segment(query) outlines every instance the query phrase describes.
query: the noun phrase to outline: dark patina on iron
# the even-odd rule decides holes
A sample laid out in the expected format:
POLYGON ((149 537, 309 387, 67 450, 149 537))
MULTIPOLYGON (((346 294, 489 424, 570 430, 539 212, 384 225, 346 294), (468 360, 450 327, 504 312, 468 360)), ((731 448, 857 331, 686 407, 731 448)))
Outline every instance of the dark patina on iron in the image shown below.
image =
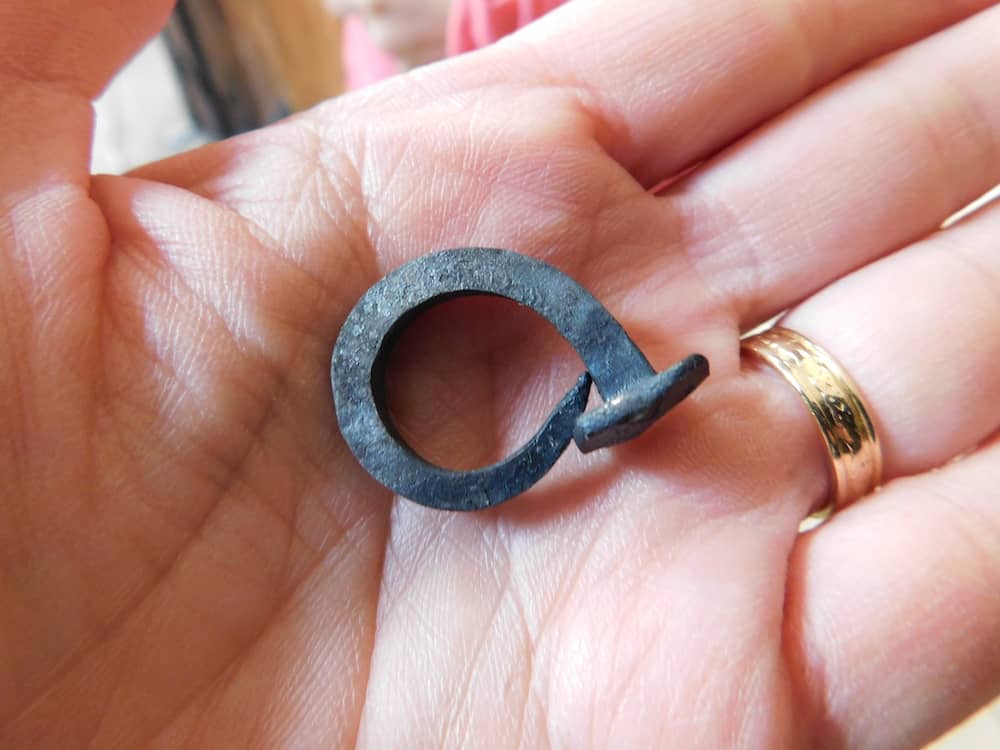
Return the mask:
POLYGON ((439 251, 403 265, 379 281, 361 298, 344 323, 333 353, 331 372, 336 411, 341 432, 358 461, 378 481, 396 493, 424 505, 443 510, 478 510, 496 505, 527 490, 549 471, 573 439, 584 453, 636 438, 705 380, 710 370, 706 358, 696 353, 658 374, 615 318, 580 284, 548 264, 510 251, 480 248, 439 251), (514 454, 491 466, 471 471, 454 471, 433 465, 416 454, 400 437, 390 418, 384 392, 384 368, 393 342, 410 320, 430 306, 463 295, 496 295, 527 306, 548 320, 580 355, 587 369, 556 407, 540 430, 514 454), (591 382, 595 383, 604 403, 598 408, 585 413, 591 382))

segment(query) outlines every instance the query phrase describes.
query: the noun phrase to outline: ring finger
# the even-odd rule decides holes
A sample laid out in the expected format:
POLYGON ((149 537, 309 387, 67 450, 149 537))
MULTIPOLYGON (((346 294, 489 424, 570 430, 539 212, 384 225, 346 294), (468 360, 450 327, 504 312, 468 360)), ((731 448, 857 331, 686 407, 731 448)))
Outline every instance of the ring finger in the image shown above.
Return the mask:
POLYGON ((996 254, 995 239, 1000 228, 1000 205, 994 205, 967 221, 845 277, 792 310, 781 322, 830 350, 862 388, 883 445, 885 479, 924 472, 974 447, 1000 427, 1000 271, 1000 255, 996 254))
MULTIPOLYGON (((886 488, 840 514, 816 534, 800 538, 791 562, 786 604, 787 645, 819 724, 852 746, 890 746, 902 736, 914 746, 920 745, 996 692, 1000 653, 996 646, 1000 608, 994 572, 1000 567, 1000 548, 994 531, 1000 527, 1000 499, 997 444, 988 440, 1000 427, 1000 260, 995 240, 1000 230, 1000 205, 993 205, 960 224, 840 280, 793 310, 781 323, 820 344, 836 358, 860 387, 883 444, 886 488), (907 717, 888 734, 881 716, 907 717), (932 473, 925 473, 965 453, 971 457, 932 473), (953 689, 950 675, 961 666, 962 687, 953 689)), ((754 371, 764 388, 788 391, 788 423, 798 439, 815 441, 816 473, 824 473, 822 443, 807 411, 776 373, 754 371)), ((818 498, 802 497, 800 514, 818 498)))

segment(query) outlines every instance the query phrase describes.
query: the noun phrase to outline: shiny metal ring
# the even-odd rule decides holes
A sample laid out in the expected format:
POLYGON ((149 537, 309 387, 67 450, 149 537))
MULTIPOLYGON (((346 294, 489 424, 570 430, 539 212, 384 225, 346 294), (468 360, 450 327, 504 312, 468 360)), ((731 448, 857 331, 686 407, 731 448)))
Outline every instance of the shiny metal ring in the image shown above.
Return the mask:
POLYGON ((813 415, 825 442, 831 473, 831 490, 825 505, 811 514, 803 523, 802 529, 812 528, 828 518, 834 511, 874 491, 882 481, 882 451, 874 426, 857 386, 830 354, 800 334, 787 328, 775 327, 742 340, 742 349, 775 368, 794 387, 813 415))

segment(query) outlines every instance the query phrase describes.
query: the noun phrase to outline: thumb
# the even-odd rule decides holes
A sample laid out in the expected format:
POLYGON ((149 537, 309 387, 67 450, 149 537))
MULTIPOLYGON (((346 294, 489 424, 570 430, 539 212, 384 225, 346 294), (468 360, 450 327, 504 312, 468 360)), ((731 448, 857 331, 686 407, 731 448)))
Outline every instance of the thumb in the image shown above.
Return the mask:
POLYGON ((99 0, 82 3, 77 0, 38 0, 29 4, 18 0, 0 0, 0 73, 5 77, 53 85, 88 99, 95 97, 121 65, 143 45, 163 24, 173 4, 172 0, 99 0))
MULTIPOLYGON (((77 0, 0 0, 0 95, 5 103, 0 129, 0 190, 5 193, 37 184, 41 180, 85 182, 88 170, 92 117, 90 102, 107 84, 113 75, 164 23, 173 5, 172 0, 90 0, 84 3, 77 0)), ((0 197, 0 206, 10 206, 0 197)))

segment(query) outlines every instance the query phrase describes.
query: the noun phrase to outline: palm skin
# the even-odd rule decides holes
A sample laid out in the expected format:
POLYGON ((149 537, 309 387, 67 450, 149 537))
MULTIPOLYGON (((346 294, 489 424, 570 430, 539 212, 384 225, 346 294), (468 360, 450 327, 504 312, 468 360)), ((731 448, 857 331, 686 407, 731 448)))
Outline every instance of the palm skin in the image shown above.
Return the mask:
MULTIPOLYGON (((6 170, 0 415, 4 428, 0 584, 5 671, 0 688, 0 744, 11 747, 134 746, 345 746, 787 747, 845 742, 855 731, 815 674, 852 671, 804 633, 808 570, 797 522, 827 491, 821 451, 806 413, 770 373, 739 370, 738 337, 747 319, 686 250, 686 236, 718 220, 715 205, 677 193, 667 209, 606 144, 585 92, 531 77, 510 46, 475 63, 460 61, 320 108, 283 124, 121 177, 86 177, 86 98, 24 85, 25 99, 67 114, 6 170), (480 514, 442 514, 393 498, 360 469, 338 434, 330 391, 329 357, 340 323, 365 289, 388 270, 431 249, 479 245, 507 247, 547 259, 591 289, 624 323, 659 369, 697 349, 713 362, 712 381, 641 441, 583 459, 571 450, 545 482, 522 498, 480 514)), ((466 300, 430 312, 403 342, 392 369, 393 405, 410 441, 435 461, 465 468, 499 458, 533 430, 580 370, 579 361, 531 316, 494 301, 466 300)), ((947 724, 989 688, 977 687, 967 699, 893 737, 902 747, 947 724)), ((160 20, 110 1, 115 12, 140 17, 144 35, 160 20)))

